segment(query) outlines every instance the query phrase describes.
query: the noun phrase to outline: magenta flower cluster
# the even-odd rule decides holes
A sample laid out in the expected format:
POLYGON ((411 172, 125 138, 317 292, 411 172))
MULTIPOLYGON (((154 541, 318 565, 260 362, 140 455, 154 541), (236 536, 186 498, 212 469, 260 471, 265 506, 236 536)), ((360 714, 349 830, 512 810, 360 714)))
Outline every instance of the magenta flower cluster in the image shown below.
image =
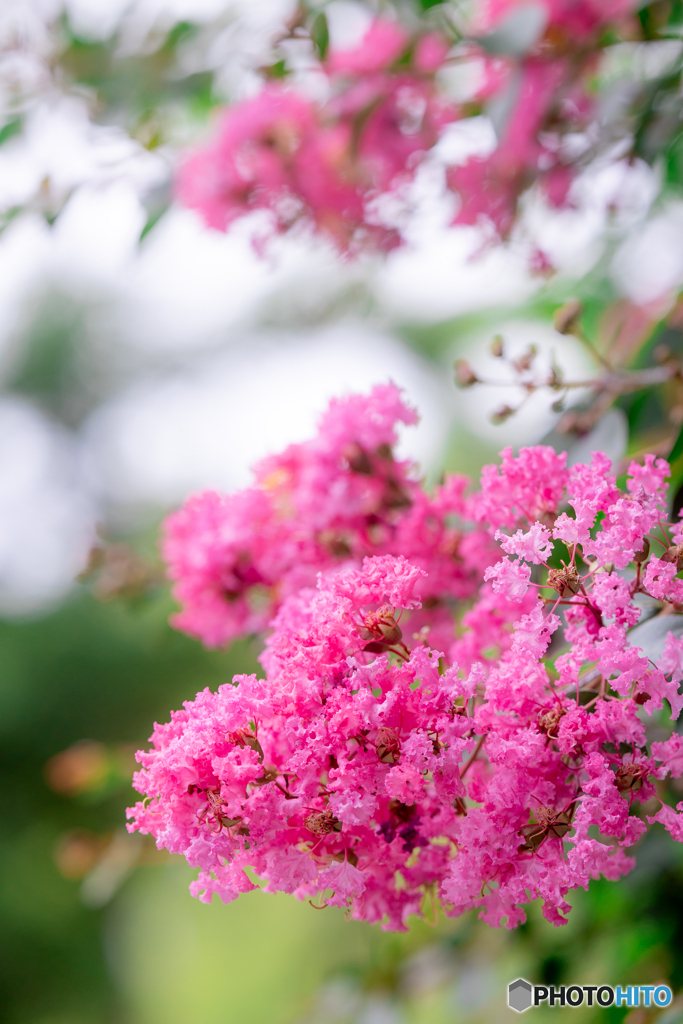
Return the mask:
POLYGON ((432 33, 422 36, 414 47, 408 32, 395 21, 376 20, 357 49, 331 53, 321 69, 328 80, 331 97, 323 107, 299 92, 271 82, 257 96, 227 110, 212 143, 190 156, 179 172, 177 191, 181 202, 200 211, 208 225, 223 230, 235 219, 258 208, 270 211, 277 231, 283 231, 304 219, 329 236, 342 251, 361 241, 388 250, 400 242, 397 231, 385 225, 371 208, 377 196, 407 184, 414 176, 418 157, 436 143, 442 126, 455 118, 454 106, 439 99, 433 79, 449 48, 445 40, 432 33))
POLYGON ((132 825, 200 870, 191 892, 208 902, 216 892, 225 902, 254 887, 244 868, 251 868, 266 889, 348 909, 349 916, 404 930, 409 915, 425 913, 430 900, 452 916, 477 906, 488 923, 513 927, 526 920, 523 905, 540 897, 548 921, 565 924, 569 891, 601 875, 614 880, 634 867, 629 851, 654 820, 683 842, 683 806, 656 805, 657 781, 683 775, 683 741, 677 732, 662 740, 661 723, 682 710, 683 648, 676 626, 683 599, 683 526, 666 523, 666 462, 651 456, 631 465, 625 490, 616 485, 608 458, 595 452, 591 464, 566 467, 566 456, 543 446, 503 452, 500 466, 485 466, 478 491, 455 475, 428 493, 411 465, 393 457, 397 425, 416 421, 393 384, 331 404, 313 441, 291 447, 258 465, 254 487, 227 498, 210 492, 192 499, 166 522, 165 551, 180 605, 175 624, 214 646, 270 626, 261 660, 266 677, 244 676, 197 696, 155 731, 134 783, 145 798, 130 810, 132 825), (662 652, 652 660, 628 638, 647 601, 671 624, 662 652), (645 728, 657 712, 661 738, 649 743, 645 728))
POLYGON ((305 222, 332 239, 342 251, 368 244, 388 250, 401 242, 400 221, 386 213, 411 203, 406 191, 421 163, 449 124, 480 113, 486 101, 512 96, 512 110, 492 155, 472 158, 448 169, 446 186, 459 197, 456 223, 487 223, 498 235, 506 236, 514 224, 519 196, 537 180, 551 205, 564 205, 581 160, 576 154, 577 133, 588 133, 594 144, 600 129, 592 87, 604 31, 623 25, 633 13, 635 0, 543 0, 538 9, 543 25, 539 37, 522 58, 497 54, 485 41, 521 14, 516 0, 483 0, 475 5, 470 37, 457 42, 436 31, 414 31, 385 16, 374 21, 360 43, 353 50, 332 50, 317 66, 327 99, 323 102, 281 82, 269 82, 259 94, 226 110, 212 141, 189 156, 179 174, 176 191, 182 203, 201 212, 207 224, 224 231, 234 220, 253 210, 268 210, 276 232, 305 222), (473 85, 467 99, 455 104, 439 85, 439 73, 455 64, 467 65, 473 85))

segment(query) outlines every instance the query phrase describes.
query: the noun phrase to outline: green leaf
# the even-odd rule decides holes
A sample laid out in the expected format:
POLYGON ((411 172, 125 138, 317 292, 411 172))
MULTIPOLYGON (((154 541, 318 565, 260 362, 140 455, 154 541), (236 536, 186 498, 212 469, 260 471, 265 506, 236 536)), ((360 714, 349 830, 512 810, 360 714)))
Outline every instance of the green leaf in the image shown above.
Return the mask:
POLYGON ((423 10, 427 10, 435 6, 442 4, 445 0, 418 0, 418 6, 423 10))
POLYGON ((189 21, 179 21, 170 31, 163 45, 163 48, 172 51, 180 44, 191 39, 198 33, 199 29, 198 25, 189 21))
POLYGON ((146 236, 155 226, 162 217, 167 211, 171 203, 165 203, 165 204, 151 211, 148 216, 147 220, 140 234, 139 241, 142 241, 146 236))
POLYGON ((281 60, 265 68, 261 69, 266 76, 271 79, 277 79, 286 77, 289 72, 285 60, 281 58, 281 60))
POLYGON ((324 60, 329 46, 329 29, 326 16, 323 12, 319 12, 314 19, 310 31, 311 38, 320 60, 324 60))
POLYGON ((683 427, 682 427, 667 460, 671 465, 683 452, 683 427))
POLYGON ((677 136, 672 142, 665 155, 665 165, 667 183, 677 186, 683 185, 683 133, 677 136))
POLYGON ((20 131, 22 126, 22 120, 20 117, 16 117, 5 124, 0 131, 0 145, 1 145, 20 131))

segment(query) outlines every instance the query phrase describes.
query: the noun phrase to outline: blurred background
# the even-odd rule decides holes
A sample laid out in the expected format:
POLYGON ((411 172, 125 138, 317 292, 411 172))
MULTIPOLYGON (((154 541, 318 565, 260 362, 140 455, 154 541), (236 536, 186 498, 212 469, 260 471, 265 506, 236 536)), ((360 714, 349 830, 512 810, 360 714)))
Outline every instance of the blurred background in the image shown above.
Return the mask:
MULTIPOLYGON (((210 653, 166 624, 172 606, 155 546, 159 520, 196 488, 244 486, 255 458, 309 436, 329 397, 393 378, 421 411, 420 425, 405 432, 400 446, 435 480, 446 469, 475 474, 505 446, 547 441, 579 458, 600 446, 615 460, 676 438, 683 416, 679 394, 666 386, 623 396, 588 428, 568 422, 551 391, 519 392, 518 372, 489 353, 489 342, 500 333, 512 359, 536 345, 538 363, 577 379, 595 374, 596 356, 582 339, 553 328, 553 312, 569 298, 579 298, 595 345, 616 344, 623 365, 642 369, 661 364, 661 351, 683 352, 678 292, 683 286, 683 184, 679 154, 681 30, 652 34, 648 17, 675 28, 683 19, 678 2, 647 4, 633 39, 608 46, 601 74, 606 110, 623 110, 672 74, 675 122, 664 160, 617 147, 584 170, 574 206, 551 213, 527 204, 522 232, 498 245, 485 244, 480 227, 451 227, 435 164, 418 180, 406 245, 388 255, 342 260, 326 242, 303 236, 277 238, 264 256, 256 252, 249 218, 218 234, 172 200, 172 180, 179 153, 209 134, 216 108, 251 94, 295 5, 291 0, 1 0, 0 21, 0 758, 0 1018, 10 1024, 435 1024, 512 1019, 503 1002, 507 982, 521 975, 542 983, 683 983, 683 856, 660 829, 640 844, 637 869, 620 884, 600 882, 573 896, 574 912, 566 929, 553 929, 533 906, 528 923, 513 933, 493 931, 470 916, 393 936, 285 897, 250 893, 231 906, 198 904, 186 891, 193 872, 123 828, 135 751, 181 701, 240 672, 255 670, 256 648, 246 643, 210 653), (458 357, 501 384, 456 390, 452 367, 458 357), (529 265, 529 239, 551 256, 554 273, 529 265)), ((346 46, 361 36, 378 5, 333 0, 324 5, 332 39, 346 46)), ((657 1015, 623 1009, 535 1011, 537 1019, 683 1022, 683 1009, 676 1004, 657 1015)), ((483 112, 457 141, 461 153, 495 142, 494 119, 483 112)), ((683 478, 683 442, 674 453, 674 492, 683 478)))

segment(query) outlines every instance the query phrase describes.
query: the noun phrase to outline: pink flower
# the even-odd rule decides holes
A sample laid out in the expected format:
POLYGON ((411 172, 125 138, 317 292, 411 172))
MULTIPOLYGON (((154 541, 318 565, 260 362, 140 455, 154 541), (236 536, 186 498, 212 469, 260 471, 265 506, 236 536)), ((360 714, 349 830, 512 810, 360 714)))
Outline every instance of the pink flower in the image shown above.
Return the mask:
POLYGON ((632 602, 632 596, 628 582, 614 572, 608 573, 602 572, 595 575, 592 590, 592 599, 603 615, 607 620, 613 618, 629 627, 634 626, 640 617, 640 610, 632 602))
POLYGON ((273 560, 272 554, 283 549, 286 537, 269 496, 261 490, 251 488, 227 498, 210 491, 191 498, 182 509, 168 517, 164 526, 163 553, 169 565, 169 577, 175 582, 174 596, 184 609, 172 618, 176 627, 201 638, 208 646, 220 646, 235 636, 259 631, 265 628, 273 612, 272 587, 281 576, 284 568, 281 558, 273 560), (258 590, 264 597, 259 606, 249 598, 258 590))
POLYGON ((559 617, 551 613, 547 616, 543 616, 541 604, 537 601, 534 606, 533 611, 514 624, 515 630, 512 641, 512 651, 517 654, 527 654, 535 660, 543 655, 553 634, 560 622, 559 617))
POLYGON ((324 871, 319 876, 321 887, 330 888, 334 890, 333 896, 326 900, 327 905, 335 905, 346 906, 350 897, 361 897, 366 887, 364 874, 351 864, 345 856, 342 861, 334 862, 324 871))
POLYGON ((416 45, 413 57, 413 64, 417 72, 424 74, 430 74, 436 72, 443 64, 450 48, 448 43, 445 39, 434 32, 430 32, 420 37, 416 45))
POLYGON ((569 545, 587 543, 598 512, 605 511, 620 497, 620 493, 616 488, 613 476, 610 476, 611 462, 601 452, 593 452, 591 465, 578 465, 571 468, 568 486, 569 500, 575 511, 575 515, 572 519, 565 512, 556 519, 553 537, 562 540, 569 545))
POLYGON ((642 679, 648 668, 648 660, 643 656, 639 648, 631 647, 627 642, 625 630, 621 625, 615 623, 600 630, 599 638, 593 647, 599 659, 598 668, 606 679, 611 679, 611 685, 623 696, 629 695, 632 684, 642 679))
POLYGON ((644 576, 644 584, 650 594, 657 599, 678 603, 683 602, 683 581, 677 579, 677 567, 675 562, 666 562, 652 554, 647 564, 644 576))
POLYGON ((226 866, 216 865, 212 872, 201 870, 197 879, 190 884, 189 888, 192 895, 204 903, 211 903, 213 895, 217 894, 223 903, 230 903, 241 894, 259 888, 251 882, 243 870, 237 869, 230 865, 226 866))
POLYGON ((488 521, 493 526, 514 528, 520 519, 530 525, 538 518, 555 513, 567 483, 566 452, 559 455, 550 447, 537 446, 533 448, 522 448, 518 456, 514 457, 511 448, 506 448, 501 454, 502 462, 500 467, 491 465, 483 467, 481 482, 481 494, 475 501, 475 515, 479 521, 488 521))
POLYGON ((401 59, 409 53, 412 43, 409 33, 396 21, 378 17, 358 46, 348 51, 332 50, 320 71, 329 77, 331 97, 322 109, 294 91, 269 83, 258 96, 231 107, 224 115, 213 141, 187 158, 179 172, 175 193, 183 204, 199 211, 208 225, 224 231, 237 217, 259 208, 270 212, 274 231, 285 231, 302 222, 329 236, 343 252, 369 245, 389 250, 401 241, 397 231, 379 219, 374 204, 379 194, 400 191, 414 176, 419 158, 437 142, 441 127, 455 118, 453 106, 437 95, 432 78, 445 59, 450 44, 434 32, 417 38, 410 65, 401 59))
POLYGON ((489 158, 472 158, 463 168, 456 168, 451 172, 449 183, 455 192, 460 192, 463 200, 462 207, 455 219, 456 223, 474 224, 482 216, 487 216, 502 237, 509 233, 515 216, 517 198, 525 186, 524 178, 528 168, 539 166, 542 156, 549 157, 539 139, 539 133, 556 99, 557 90, 567 73, 565 61, 559 58, 551 61, 530 56, 523 62, 518 95, 499 146, 489 158))
POLYGON ((642 491, 651 496, 655 495, 660 503, 666 501, 668 486, 665 482, 670 474, 669 463, 648 453, 645 457, 643 466, 635 462, 631 462, 628 472, 627 488, 630 493, 635 495, 642 491))
POLYGON ((486 569, 484 575, 484 580, 493 580, 492 586, 495 592, 505 594, 511 601, 520 601, 527 592, 530 575, 530 567, 520 562, 513 562, 508 559, 504 559, 486 569))
POLYGON ((184 205, 200 211, 209 226, 223 230, 237 217, 251 209, 268 208, 277 214, 278 203, 287 192, 294 193, 296 188, 293 176, 293 159, 304 139, 314 131, 314 110, 310 103, 299 95, 271 84, 257 96, 231 108, 224 114, 216 136, 208 146, 197 151, 186 160, 179 173, 176 188, 177 196, 184 205))
POLYGON ((509 555, 516 554, 522 559, 538 565, 546 561, 552 552, 553 548, 550 531, 538 521, 532 523, 530 529, 526 532, 519 530, 512 536, 508 537, 497 531, 495 537, 500 542, 503 549, 509 555))
MULTIPOLYGON (((406 190, 426 156, 439 140, 443 128, 470 114, 466 107, 455 105, 439 87, 437 74, 448 62, 452 42, 447 35, 385 17, 374 18, 360 43, 345 51, 334 47, 315 69, 326 85, 327 100, 319 103, 270 81, 257 96, 232 106, 224 115, 212 140, 185 159, 178 174, 175 193, 183 204, 199 211, 208 225, 223 231, 237 218, 255 210, 268 210, 271 233, 307 228, 324 235, 345 255, 366 248, 392 249, 405 239, 396 224, 406 217, 411 203, 406 190)), ((602 34, 631 18, 635 0, 543 0, 538 38, 520 58, 494 56, 477 40, 516 16, 520 0, 484 0, 475 6, 471 36, 459 43, 457 56, 481 67, 480 83, 471 90, 472 114, 484 100, 512 98, 495 152, 447 169, 447 185, 460 199, 455 223, 488 223, 500 237, 508 237, 516 221, 521 197, 533 186, 554 206, 568 205, 580 162, 564 142, 569 136, 594 134, 598 127, 591 83, 602 34)), ((550 264, 538 247, 531 258, 531 265, 540 271, 550 264)), ((284 51, 285 71, 292 70, 284 51)))
POLYGON ((659 777, 664 777, 667 773, 671 774, 672 778, 680 778, 683 774, 683 740, 678 733, 674 733, 668 741, 654 741, 651 745, 652 756, 657 760, 662 762, 662 768, 659 770, 664 773, 659 777))
MULTIPOLYGON (((546 12, 547 25, 561 27, 574 37, 581 40, 589 36, 599 27, 608 22, 621 19, 632 13, 636 6, 635 0, 541 0, 546 12)), ((490 30, 505 18, 511 16, 520 4, 520 0, 485 0, 479 6, 477 12, 477 26, 480 31, 490 30)))
POLYGON ((674 839, 679 842, 683 842, 683 802, 679 802, 675 810, 670 806, 663 804, 659 811, 653 816, 647 816, 650 823, 658 822, 662 823, 674 839))
POLYGON ((663 694, 670 703, 672 712, 672 719, 677 719, 683 706, 683 695, 679 695, 679 685, 683 677, 683 639, 669 630, 663 652, 658 662, 658 667, 664 675, 670 677, 670 682, 666 683, 663 694))
POLYGON ((671 709, 671 719, 675 720, 679 717, 683 702, 683 696, 679 692, 679 681, 675 679, 667 679, 664 673, 658 669, 651 669, 641 680, 638 689, 645 711, 649 714, 663 707, 663 698, 669 702, 671 709))
POLYGON ((408 32, 397 22, 384 18, 377 18, 372 23, 358 46, 346 51, 331 51, 328 61, 328 68, 332 74, 363 75, 383 70, 398 59, 407 48, 409 40, 408 32))
POLYGON ((676 636, 672 631, 668 631, 663 652, 659 662, 659 666, 664 673, 671 676, 674 682, 680 682, 683 678, 683 640, 680 636, 676 636))

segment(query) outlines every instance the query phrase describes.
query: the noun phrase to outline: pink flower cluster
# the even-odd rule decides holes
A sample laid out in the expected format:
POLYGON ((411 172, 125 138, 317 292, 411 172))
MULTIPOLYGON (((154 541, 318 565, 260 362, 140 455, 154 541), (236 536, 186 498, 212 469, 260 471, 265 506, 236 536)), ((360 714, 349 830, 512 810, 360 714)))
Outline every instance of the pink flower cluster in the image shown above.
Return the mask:
POLYGON ((128 812, 137 828, 200 870, 191 892, 208 903, 216 892, 226 902, 255 886, 244 870, 250 867, 268 890, 347 907, 351 916, 398 930, 437 900, 449 916, 477 906, 488 923, 513 927, 525 920, 523 904, 540 897, 548 921, 565 924, 569 891, 601 875, 615 880, 634 866, 628 851, 655 820, 683 842, 683 805, 654 804, 658 780, 683 775, 683 740, 679 734, 648 743, 647 719, 657 712, 661 734, 667 704, 675 720, 682 707, 683 645, 677 626, 683 599, 683 526, 665 524, 667 463, 652 456, 631 465, 626 490, 619 489, 604 454, 567 470, 565 457, 544 446, 503 452, 500 466, 485 466, 479 490, 467 495, 461 478, 428 495, 407 466, 390 456, 397 423, 415 420, 393 386, 332 403, 316 438, 260 465, 255 488, 231 499, 202 495, 170 519, 166 544, 184 608, 178 623, 214 643, 271 621, 261 660, 266 677, 240 676, 211 693, 207 688, 153 732, 151 750, 139 753, 135 786, 146 797, 128 812), (649 657, 629 638, 644 601, 658 602, 669 629, 661 655, 649 657), (252 607, 254 587, 269 587, 263 607, 252 607))
POLYGON ((437 142, 440 127, 455 116, 452 108, 437 96, 433 75, 444 59, 449 44, 434 34, 423 35, 413 47, 408 32, 396 22, 381 19, 374 22, 358 48, 331 53, 323 68, 329 80, 331 98, 322 108, 300 94, 277 84, 268 84, 259 95, 227 110, 211 143, 188 158, 178 174, 177 193, 184 205, 200 210, 208 225, 223 230, 236 218, 251 210, 266 209, 273 215, 276 230, 283 231, 304 218, 330 236, 343 251, 363 239, 388 250, 400 241, 395 231, 383 225, 372 212, 372 202, 378 195, 404 186, 414 175, 417 158, 437 142))
MULTIPOLYGON (((608 23, 617 22, 633 14, 636 7, 632 0, 541 0, 542 7, 545 8, 547 25, 572 36, 576 40, 584 44, 608 23)), ((481 0, 477 10, 477 21, 479 30, 491 30, 524 6, 522 0, 481 0)))
POLYGON ((537 180, 553 205, 564 204, 576 169, 576 139, 595 119, 588 78, 595 72, 603 29, 623 23, 632 12, 635 0, 544 0, 545 23, 536 42, 522 58, 493 55, 477 40, 504 29, 523 6, 514 0, 483 0, 475 11, 472 37, 452 48, 452 41, 434 31, 411 33, 396 20, 377 18, 359 45, 348 51, 332 51, 320 65, 329 85, 329 99, 322 105, 283 85, 270 83, 255 97, 232 107, 224 114, 213 140, 188 158, 178 174, 177 193, 182 203, 201 212, 207 224, 224 231, 233 220, 252 210, 268 210, 278 232, 304 220, 333 239, 342 251, 368 243, 388 249, 400 243, 400 234, 381 216, 380 196, 404 194, 423 157, 438 140, 444 127, 463 117, 481 112, 482 103, 506 92, 513 97, 512 108, 494 153, 487 157, 474 157, 447 172, 447 186, 461 198, 456 223, 475 224, 483 219, 505 237, 514 223, 519 195, 537 180), (438 88, 437 72, 454 61, 478 62, 483 67, 483 79, 466 105, 449 102, 438 88), (568 134, 574 141, 574 148, 564 145, 568 134))
MULTIPOLYGON (((519 196, 536 181, 552 206, 564 206, 578 166, 576 155, 565 143, 567 137, 575 139, 595 121, 595 107, 590 80, 598 66, 600 33, 608 26, 623 23, 633 12, 635 4, 630 0, 544 0, 545 24, 538 40, 520 61, 489 56, 485 58, 485 75, 481 93, 488 96, 499 94, 502 87, 516 92, 515 100, 494 152, 489 157, 475 157, 449 171, 449 185, 461 198, 461 208, 456 218, 456 223, 475 224, 483 215, 493 224, 500 235, 506 236, 514 224, 519 196)), ((477 26, 480 32, 500 30, 523 6, 515 0, 484 0, 478 10, 477 26)))
POLYGON ((316 582, 317 574, 350 561, 358 565, 365 555, 402 553, 416 565, 430 570, 424 600, 432 609, 430 623, 452 632, 450 604, 475 593, 482 567, 496 554, 493 542, 483 531, 466 532, 458 525, 467 514, 466 477, 452 475, 430 495, 421 486, 411 463, 394 458, 398 424, 415 424, 417 417, 393 384, 376 386, 368 397, 355 396, 333 401, 320 423, 318 435, 307 443, 290 445, 282 454, 268 457, 255 467, 255 486, 226 497, 211 491, 194 497, 166 521, 163 551, 181 610, 173 624, 215 647, 238 637, 265 629, 283 599, 316 582))

